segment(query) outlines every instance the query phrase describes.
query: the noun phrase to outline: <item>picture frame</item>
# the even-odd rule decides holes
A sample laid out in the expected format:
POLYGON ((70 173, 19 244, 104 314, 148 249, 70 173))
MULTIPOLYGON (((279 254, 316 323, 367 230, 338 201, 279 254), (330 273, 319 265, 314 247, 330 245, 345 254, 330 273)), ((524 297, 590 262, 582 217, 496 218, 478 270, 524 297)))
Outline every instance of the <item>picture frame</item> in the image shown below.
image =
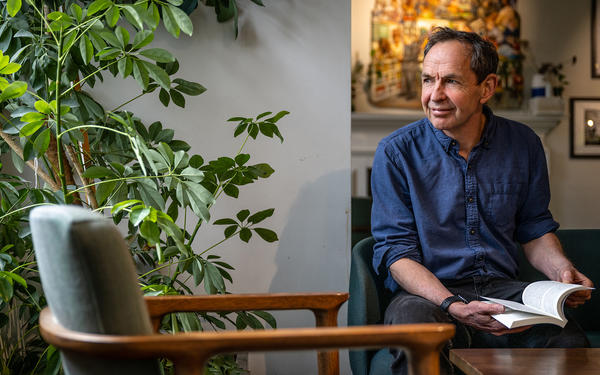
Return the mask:
POLYGON ((573 158, 600 158, 600 97, 574 97, 570 99, 570 156, 573 158))
POLYGON ((592 78, 600 78, 600 7, 597 0, 592 0, 592 5, 591 14, 592 18, 591 37, 591 61, 591 74, 592 78))

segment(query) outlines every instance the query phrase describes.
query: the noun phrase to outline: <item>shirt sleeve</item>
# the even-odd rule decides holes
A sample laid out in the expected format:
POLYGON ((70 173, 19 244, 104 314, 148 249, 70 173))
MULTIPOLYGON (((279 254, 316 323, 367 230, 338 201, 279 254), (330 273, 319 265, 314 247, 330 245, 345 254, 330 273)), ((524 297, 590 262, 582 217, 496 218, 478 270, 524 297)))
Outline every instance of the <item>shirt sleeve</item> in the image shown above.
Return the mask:
POLYGON ((393 157, 389 151, 390 145, 382 143, 378 146, 374 159, 371 177, 371 187, 373 198, 373 202, 371 218, 373 236, 376 242, 374 248, 373 267, 378 274, 387 273, 386 286, 393 291, 398 287, 389 273, 389 266, 401 258, 409 258, 421 263, 422 259, 414 216, 411 203, 409 187, 406 176, 403 172, 398 162, 399 157, 393 157))
POLYGON ((518 242, 525 243, 542 236, 547 233, 556 231, 560 225, 554 220, 549 208, 550 196, 550 191, 547 164, 544 151, 539 137, 535 136, 535 142, 532 148, 532 156, 530 159, 528 188, 526 197, 522 206, 517 215, 516 238, 518 242))

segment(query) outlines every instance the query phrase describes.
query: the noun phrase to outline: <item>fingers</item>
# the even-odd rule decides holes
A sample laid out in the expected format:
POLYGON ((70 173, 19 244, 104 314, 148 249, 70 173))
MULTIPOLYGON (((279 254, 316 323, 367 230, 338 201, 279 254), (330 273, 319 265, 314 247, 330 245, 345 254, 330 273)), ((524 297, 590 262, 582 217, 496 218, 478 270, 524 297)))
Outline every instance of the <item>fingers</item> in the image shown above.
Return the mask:
POLYGON ((566 302, 565 302, 568 307, 578 307, 578 306, 583 304, 588 300, 591 298, 591 293, 590 289, 585 291, 581 291, 573 293, 567 298, 566 302))

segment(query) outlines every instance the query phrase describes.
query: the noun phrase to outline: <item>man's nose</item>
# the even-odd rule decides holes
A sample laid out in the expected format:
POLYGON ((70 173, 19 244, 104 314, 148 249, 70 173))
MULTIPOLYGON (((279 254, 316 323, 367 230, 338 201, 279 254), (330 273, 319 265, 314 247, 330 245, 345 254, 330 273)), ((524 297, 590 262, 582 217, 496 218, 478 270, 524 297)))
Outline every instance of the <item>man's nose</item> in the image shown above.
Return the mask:
POLYGON ((438 80, 433 87, 431 95, 431 100, 436 101, 441 101, 445 100, 446 97, 443 84, 440 80, 438 80))

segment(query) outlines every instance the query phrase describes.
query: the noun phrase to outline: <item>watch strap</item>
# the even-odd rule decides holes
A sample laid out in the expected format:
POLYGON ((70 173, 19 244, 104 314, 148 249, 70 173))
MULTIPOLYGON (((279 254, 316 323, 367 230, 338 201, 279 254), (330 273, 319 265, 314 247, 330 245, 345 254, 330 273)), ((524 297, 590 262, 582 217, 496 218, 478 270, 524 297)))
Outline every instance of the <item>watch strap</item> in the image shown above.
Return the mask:
POLYGON ((467 304, 468 304, 468 300, 467 302, 462 296, 458 295, 453 295, 449 297, 448 297, 440 304, 440 308, 445 312, 447 313, 450 306, 452 304, 456 302, 461 302, 467 304))

